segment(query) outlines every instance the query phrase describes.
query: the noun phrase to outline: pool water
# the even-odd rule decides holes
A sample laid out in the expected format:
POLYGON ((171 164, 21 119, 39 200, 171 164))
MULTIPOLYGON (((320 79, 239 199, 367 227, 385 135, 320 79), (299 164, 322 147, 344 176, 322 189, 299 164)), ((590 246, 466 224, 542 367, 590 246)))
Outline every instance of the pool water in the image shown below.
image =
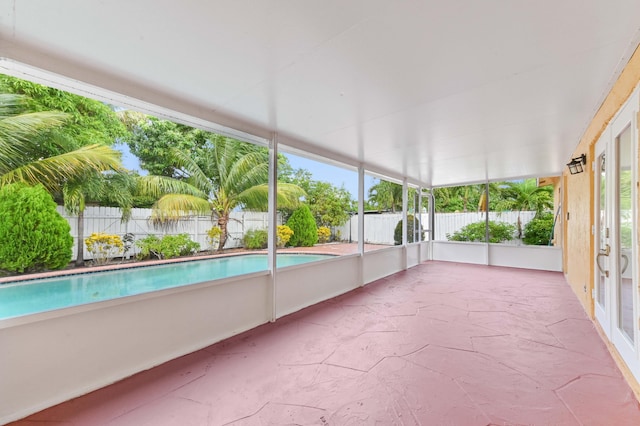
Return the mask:
MULTIPOLYGON (((266 255, 254 254, 174 263, 168 264, 71 275, 52 278, 40 279, 17 283, 0 284, 0 320, 30 314, 150 292, 163 289, 183 286, 217 279, 266 270, 268 259, 266 255)), ((277 254, 277 267, 285 267, 328 258, 332 255, 282 254, 277 254)))

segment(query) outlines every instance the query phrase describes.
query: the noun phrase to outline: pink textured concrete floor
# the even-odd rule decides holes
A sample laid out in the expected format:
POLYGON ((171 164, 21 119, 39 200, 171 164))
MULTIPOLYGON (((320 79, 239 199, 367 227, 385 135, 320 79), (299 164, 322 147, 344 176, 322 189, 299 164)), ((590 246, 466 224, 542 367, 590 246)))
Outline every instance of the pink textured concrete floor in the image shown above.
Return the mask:
POLYGON ((108 387, 44 411, 14 424, 32 425, 419 425, 640 425, 640 410, 636 399, 561 274, 555 273, 438 262, 429 262, 370 285, 139 374, 108 387))

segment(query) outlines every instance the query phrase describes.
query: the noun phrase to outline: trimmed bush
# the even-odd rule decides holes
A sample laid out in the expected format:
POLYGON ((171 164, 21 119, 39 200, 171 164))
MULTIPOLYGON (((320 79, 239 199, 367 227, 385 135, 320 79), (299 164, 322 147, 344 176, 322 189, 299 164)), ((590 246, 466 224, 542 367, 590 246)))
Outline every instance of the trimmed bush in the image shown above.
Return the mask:
POLYGON ((73 240, 68 222, 56 211, 56 205, 52 198, 42 186, 30 187, 20 184, 12 184, 0 188, 0 256, 0 270, 23 273, 49 269, 60 269, 66 267, 71 260, 73 240))
POLYGON ((320 226, 322 227, 319 227, 317 232, 318 234, 318 242, 323 244, 329 242, 330 238, 331 232, 329 228, 325 226, 320 226))
MULTIPOLYGON (((408 225, 407 228, 407 237, 408 243, 411 243, 419 241, 419 236, 424 232, 422 226, 418 220, 417 229, 414 229, 415 224, 416 220, 414 216, 408 213, 407 218, 408 225)), ((394 241, 395 245, 402 245, 402 219, 397 224, 394 230, 394 241)))
POLYGON ((140 249, 140 254, 137 256, 142 259, 153 257, 160 259, 168 259, 180 256, 185 256, 194 254, 198 252, 200 248, 200 244, 191 240, 188 234, 185 233, 176 235, 166 235, 161 239, 154 235, 151 235, 137 241, 136 244, 140 249))
POLYGON ((529 222, 525 225, 524 232, 523 243, 529 245, 548 245, 552 237, 553 224, 554 218, 553 213, 548 212, 537 215, 529 222))
POLYGON ((316 222, 308 206, 304 204, 293 212, 286 225, 292 229, 294 233, 288 243, 289 246, 300 247, 308 247, 312 246, 318 242, 318 235, 316 222))
MULTIPOLYGON (((454 235, 447 234, 447 239, 451 241, 466 241, 485 242, 485 221, 480 221, 465 226, 453 234, 454 235)), ((489 243, 498 243, 513 240, 516 229, 515 225, 502 222, 489 221, 489 243)))
POLYGON ((254 250, 266 248, 268 243, 268 234, 267 230, 263 229, 251 229, 246 232, 243 238, 243 243, 246 248, 254 250))

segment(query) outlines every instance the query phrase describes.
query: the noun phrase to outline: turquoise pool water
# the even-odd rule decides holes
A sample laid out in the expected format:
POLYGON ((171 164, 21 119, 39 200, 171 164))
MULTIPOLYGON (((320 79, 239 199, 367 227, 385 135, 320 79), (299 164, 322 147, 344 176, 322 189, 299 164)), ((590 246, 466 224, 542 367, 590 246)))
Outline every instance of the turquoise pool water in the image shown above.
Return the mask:
MULTIPOLYGON (((249 273, 266 270, 268 260, 266 255, 255 254, 226 257, 116 270, 101 272, 78 274, 52 278, 34 280, 18 283, 9 283, 0 285, 0 319, 4 319, 73 306, 128 296, 249 273)), ((333 257, 330 255, 284 254, 277 254, 277 267, 285 267, 333 257)))

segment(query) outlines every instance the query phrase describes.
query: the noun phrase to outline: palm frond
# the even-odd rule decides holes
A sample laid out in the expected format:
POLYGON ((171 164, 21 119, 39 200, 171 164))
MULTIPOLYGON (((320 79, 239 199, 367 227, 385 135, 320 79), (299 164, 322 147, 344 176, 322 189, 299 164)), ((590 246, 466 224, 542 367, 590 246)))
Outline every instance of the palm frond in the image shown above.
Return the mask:
POLYGON ((278 183, 277 188, 277 199, 278 207, 294 208, 298 206, 300 198, 307 195, 303 189, 298 186, 294 184, 286 183, 278 183))
POLYGON ((157 198, 167 194, 184 194, 206 199, 207 194, 189 183, 168 177, 152 175, 140 176, 138 179, 138 186, 137 190, 140 195, 146 195, 157 198))
POLYGON ((263 184, 261 185, 256 185, 246 189, 238 194, 236 196, 237 201, 243 205, 246 209, 251 210, 257 210, 266 211, 268 204, 268 185, 263 184))
MULTIPOLYGON (((253 210, 266 210, 268 199, 268 185, 262 184, 249 188, 237 195, 237 199, 248 209, 253 210)), ((305 191, 297 185, 288 183, 278 183, 276 199, 279 208, 295 208, 299 203, 300 198, 306 195, 305 191)))
POLYGON ((33 140, 41 131, 53 128, 63 123, 68 116, 65 114, 53 112, 44 112, 42 113, 22 114, 22 115, 0 119, 0 170, 5 172, 20 164, 19 158, 29 158, 31 153, 41 148, 34 144, 33 140))
POLYGON ((193 185, 203 191, 208 191, 211 183, 209 179, 193 159, 190 155, 181 150, 176 149, 172 150, 172 155, 176 164, 175 165, 187 171, 193 183, 193 185))
POLYGON ((6 93, 2 93, 0 96, 0 119, 10 116, 14 116, 23 112, 26 105, 26 101, 27 97, 23 95, 14 94, 6 93))
POLYGON ((259 152, 251 152, 237 158, 233 165, 229 168, 225 186, 234 186, 249 187, 266 182, 268 178, 268 158, 265 158, 264 154, 259 152))
POLYGON ((195 214, 211 214, 211 207, 208 201, 202 198, 190 195, 182 194, 167 194, 158 200, 152 208, 152 213, 150 219, 151 223, 157 226, 170 224, 195 214))
POLYGON ((85 198, 84 194, 81 189, 80 185, 65 185, 63 188, 63 194, 64 206, 67 213, 73 215, 77 215, 81 211, 85 210, 85 198))
POLYGON ((0 175, 0 186, 16 182, 21 182, 33 185, 40 183, 51 192, 55 192, 63 182, 80 178, 90 169, 99 172, 109 170, 117 170, 121 169, 120 153, 104 145, 96 144, 82 147, 76 150, 52 157, 46 158, 23 165, 0 175))

